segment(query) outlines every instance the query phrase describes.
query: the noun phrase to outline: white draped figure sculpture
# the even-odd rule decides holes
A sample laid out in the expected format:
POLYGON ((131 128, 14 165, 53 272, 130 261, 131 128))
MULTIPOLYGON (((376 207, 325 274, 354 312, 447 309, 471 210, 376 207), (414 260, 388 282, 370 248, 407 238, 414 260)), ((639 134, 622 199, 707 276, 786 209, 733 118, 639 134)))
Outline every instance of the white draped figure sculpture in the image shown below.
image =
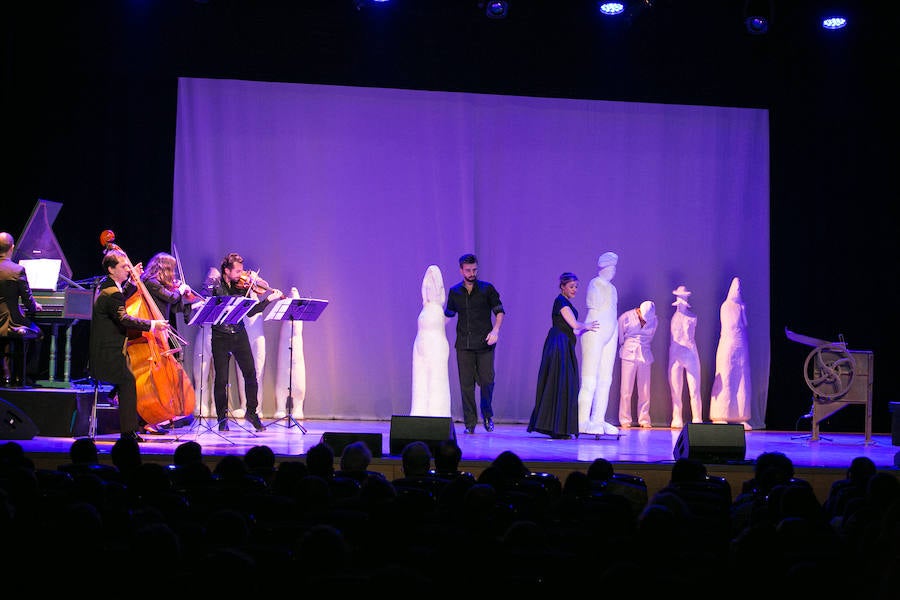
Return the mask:
POLYGON ((692 294, 682 284, 672 292, 677 299, 671 304, 677 308, 670 321, 670 339, 668 365, 668 373, 672 404, 672 416, 671 427, 678 429, 683 428, 683 388, 686 379, 690 401, 692 423, 702 423, 702 401, 699 388, 701 370, 699 355, 695 339, 698 318, 693 312, 687 299, 692 294))
POLYGON ((445 291, 441 272, 438 266, 432 264, 427 268, 422 284, 422 295, 423 305, 417 320, 417 334, 414 341, 412 356, 412 398, 410 415, 447 417, 451 417, 451 400, 448 365, 449 355, 449 344, 446 332, 446 318, 444 314, 445 291))
MULTIPOLYGON (((276 394, 276 410, 273 417, 280 419, 289 416, 299 420, 304 418, 303 406, 305 397, 306 381, 305 361, 302 335, 303 331, 303 320, 288 320, 281 323, 277 353, 276 394), (292 400, 292 408, 291 415, 287 415, 287 399, 289 394, 292 400)), ((289 298, 297 299, 301 297, 297 288, 292 286, 289 298)))
POLYGON ((746 308, 742 298, 740 277, 734 277, 725 300, 720 307, 721 332, 716 353, 716 370, 711 393, 710 408, 710 419, 715 423, 741 423, 746 431, 752 429, 748 422, 751 418, 751 377, 746 308))
POLYGON ((578 398, 578 424, 580 433, 613 435, 618 433, 618 429, 606 421, 606 416, 617 346, 617 291, 611 281, 615 274, 618 257, 614 252, 606 252, 598 258, 598 275, 590 281, 586 296, 587 312, 584 322, 597 321, 598 329, 585 331, 581 336, 580 387, 578 398))
POLYGON ((654 302, 648 300, 641 303, 639 307, 622 313, 618 319, 621 369, 619 416, 620 426, 627 428, 632 426, 632 399, 636 380, 637 384, 637 400, 638 422, 641 428, 652 428, 650 412, 651 365, 655 361, 650 347, 658 325, 654 302))

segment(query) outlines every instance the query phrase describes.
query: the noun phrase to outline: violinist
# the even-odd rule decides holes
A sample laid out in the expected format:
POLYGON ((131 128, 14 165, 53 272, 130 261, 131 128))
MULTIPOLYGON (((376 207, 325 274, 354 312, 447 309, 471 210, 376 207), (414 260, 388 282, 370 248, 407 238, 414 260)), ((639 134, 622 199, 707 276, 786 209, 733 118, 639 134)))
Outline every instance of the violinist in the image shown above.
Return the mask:
MULTIPOLYGON (((226 324, 212 325, 211 330, 211 349, 213 358, 214 378, 214 397, 219 431, 228 431, 227 414, 227 386, 229 375, 229 357, 234 357, 244 379, 246 406, 245 419, 258 431, 266 430, 258 414, 258 383, 256 369, 249 338, 243 321, 232 325, 226 324)), ((280 290, 270 288, 252 273, 244 272, 243 259, 239 254, 231 252, 225 255, 222 261, 219 278, 210 282, 202 292, 203 296, 244 296, 254 292, 260 301, 248 312, 247 317, 262 312, 269 303, 285 297, 280 290)))
MULTIPOLYGON (((171 317, 178 312, 190 311, 190 305, 201 299, 187 284, 178 280, 175 275, 176 263, 175 257, 161 251, 152 257, 141 275, 141 279, 165 319, 174 327, 171 317)), ((169 432, 163 424, 143 424, 143 432, 152 435, 160 435, 169 432)), ((180 351, 174 355, 182 363, 183 357, 180 351)), ((175 347, 176 340, 170 337, 170 344, 175 347)))
POLYGON ((139 435, 139 418, 137 410, 137 397, 136 380, 128 364, 128 357, 124 350, 128 330, 147 331, 167 331, 170 326, 166 320, 149 320, 129 315, 126 311, 126 298, 134 294, 137 289, 130 276, 140 277, 142 269, 140 264, 132 267, 126 254, 121 249, 111 249, 106 252, 101 263, 106 275, 96 290, 93 303, 90 333, 90 372, 95 379, 112 384, 117 392, 120 436, 142 442, 143 438, 139 435))

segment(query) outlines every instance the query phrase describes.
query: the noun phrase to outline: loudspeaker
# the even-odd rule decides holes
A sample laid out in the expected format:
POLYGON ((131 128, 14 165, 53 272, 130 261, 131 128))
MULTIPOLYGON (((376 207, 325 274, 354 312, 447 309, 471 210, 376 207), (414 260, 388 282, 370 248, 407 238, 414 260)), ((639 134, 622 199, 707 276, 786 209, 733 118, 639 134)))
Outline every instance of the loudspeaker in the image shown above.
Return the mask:
POLYGON ((742 424, 722 424, 688 423, 683 428, 675 444, 673 451, 673 458, 689 458, 711 463, 724 463, 744 460, 746 451, 745 432, 742 424))
POLYGON ((371 452, 373 457, 382 457, 382 443, 383 437, 381 433, 352 433, 330 432, 324 432, 322 436, 322 442, 331 447, 336 457, 340 457, 345 447, 350 444, 359 441, 365 442, 371 452))
POLYGON ((76 437, 88 435, 93 401, 93 390, 87 390, 52 388, 5 389, 4 395, 31 418, 39 430, 42 437, 76 437))
POLYGON ((394 415, 391 419, 390 442, 390 454, 395 455, 400 455, 405 445, 413 441, 422 441, 426 443, 434 455, 443 440, 456 440, 456 434, 451 417, 431 417, 394 415))
POLYGON ((0 397, 0 439, 7 440, 29 440, 33 438, 38 434, 39 430, 31 418, 15 406, 0 397))

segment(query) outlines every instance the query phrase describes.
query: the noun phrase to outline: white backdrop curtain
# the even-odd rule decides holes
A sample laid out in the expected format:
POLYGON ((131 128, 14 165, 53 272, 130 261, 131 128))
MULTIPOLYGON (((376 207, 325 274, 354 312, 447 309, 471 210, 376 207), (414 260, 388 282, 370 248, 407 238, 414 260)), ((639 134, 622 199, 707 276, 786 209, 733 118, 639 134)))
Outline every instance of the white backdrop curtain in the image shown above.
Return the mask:
MULTIPOLYGON (((616 279, 620 313, 649 299, 656 302, 660 323, 654 342, 651 413, 654 424, 668 425, 672 413, 666 372, 672 292, 681 283, 693 292, 690 301, 699 318, 697 338, 702 365, 702 394, 707 417, 719 330, 719 309, 734 275, 741 278, 749 320, 754 428, 764 427, 769 371, 769 156, 768 111, 759 109, 653 104, 227 80, 183 78, 179 83, 172 237, 191 285, 198 285, 227 252, 238 252, 274 287, 330 301, 322 317, 302 328, 306 379, 303 410, 305 418, 375 420, 409 414, 413 346, 421 303, 421 280, 430 263, 440 266, 447 288, 460 280, 457 258, 468 251, 479 256, 480 277, 496 285, 507 312, 496 354, 495 421, 526 423, 533 407, 538 364, 560 272, 574 271, 583 285, 573 304, 585 316, 584 292, 601 253, 611 250, 620 255, 616 279)), ((268 360, 262 377, 261 410, 267 416, 274 412, 278 345, 277 325, 265 323, 268 360)), ((455 356, 451 346, 450 375, 454 419, 462 419, 455 356)), ((618 358, 608 412, 614 423, 618 399, 618 358)), ((454 319, 447 324, 450 344, 456 339, 454 319)))

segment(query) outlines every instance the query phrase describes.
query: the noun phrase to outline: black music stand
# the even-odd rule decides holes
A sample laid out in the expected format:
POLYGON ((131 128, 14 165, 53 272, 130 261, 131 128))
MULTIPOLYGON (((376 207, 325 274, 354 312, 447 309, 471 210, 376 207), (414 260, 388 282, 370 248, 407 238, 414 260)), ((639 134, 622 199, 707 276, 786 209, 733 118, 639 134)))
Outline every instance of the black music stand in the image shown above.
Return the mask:
POLYGON ((285 419, 287 424, 283 426, 289 429, 295 425, 304 434, 309 433, 293 416, 293 408, 292 385, 294 361, 293 363, 293 355, 294 324, 296 320, 307 321, 316 321, 329 302, 325 300, 306 298, 285 298, 272 304, 264 318, 267 321, 290 321, 291 331, 289 346, 288 393, 286 400, 286 416, 271 423, 276 424, 285 419))
MULTIPOLYGON (((241 296, 213 296, 206 299, 203 305, 191 318, 187 324, 191 325, 202 325, 236 324, 259 302, 254 299, 241 296)), ((204 417, 200 416, 194 421, 202 431, 197 434, 198 437, 207 432, 215 434, 233 445, 237 443, 223 435, 218 431, 214 430, 213 426, 203 422, 204 417)), ((232 420, 236 426, 255 436, 250 430, 242 427, 232 416, 232 420)), ((201 389, 200 402, 202 411, 202 392, 205 382, 201 382, 201 389)), ((216 415, 215 425, 221 424, 216 415)), ((189 431, 193 430, 193 422, 189 431)))

